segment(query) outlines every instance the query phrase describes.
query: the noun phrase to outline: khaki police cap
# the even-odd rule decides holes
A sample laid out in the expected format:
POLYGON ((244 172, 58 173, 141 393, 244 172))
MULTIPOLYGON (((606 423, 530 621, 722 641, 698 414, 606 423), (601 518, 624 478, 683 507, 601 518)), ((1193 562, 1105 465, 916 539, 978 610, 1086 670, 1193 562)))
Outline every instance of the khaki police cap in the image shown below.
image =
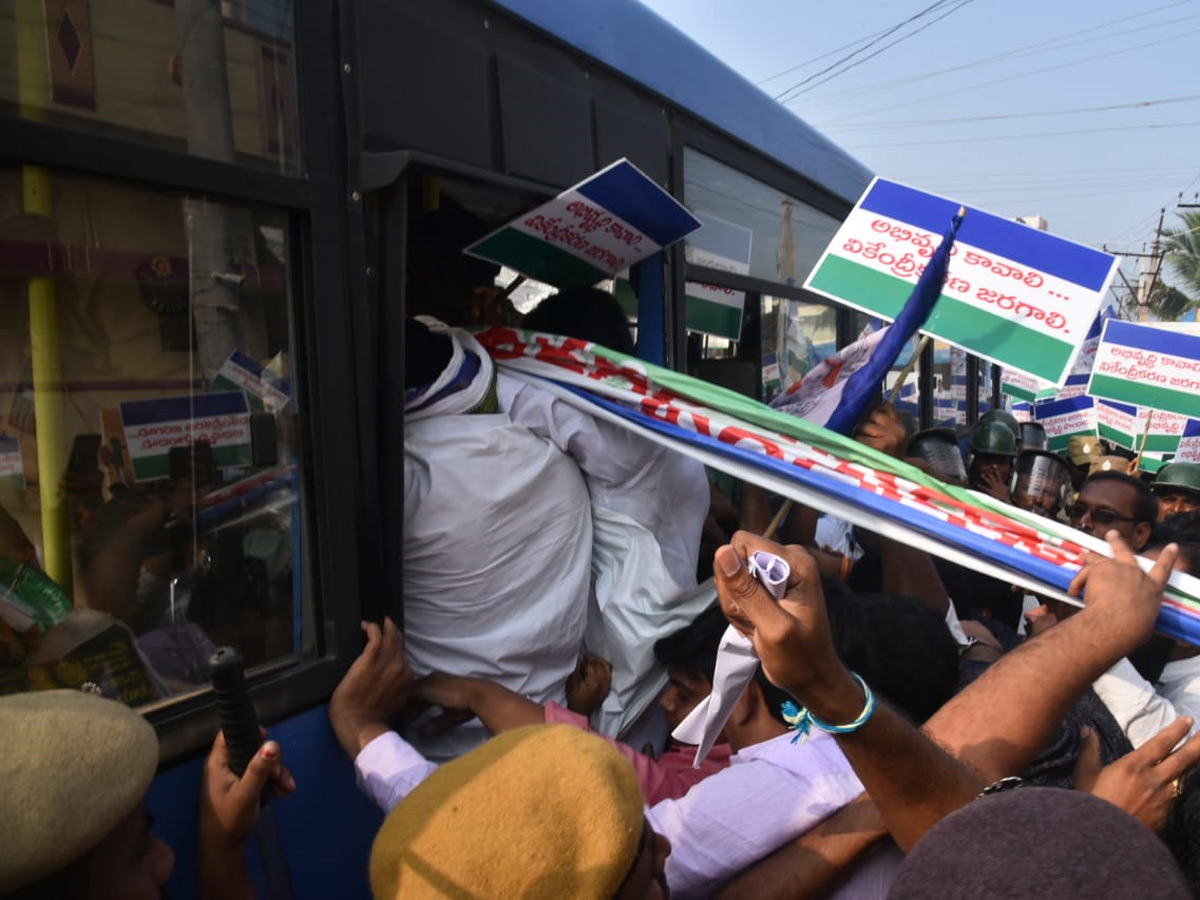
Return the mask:
POLYGON ((159 759, 156 732, 141 716, 121 704, 79 691, 59 690, 0 696, 0 823, 4 823, 0 847, 0 895, 24 887, 58 871, 87 854, 137 807, 150 784, 159 759))

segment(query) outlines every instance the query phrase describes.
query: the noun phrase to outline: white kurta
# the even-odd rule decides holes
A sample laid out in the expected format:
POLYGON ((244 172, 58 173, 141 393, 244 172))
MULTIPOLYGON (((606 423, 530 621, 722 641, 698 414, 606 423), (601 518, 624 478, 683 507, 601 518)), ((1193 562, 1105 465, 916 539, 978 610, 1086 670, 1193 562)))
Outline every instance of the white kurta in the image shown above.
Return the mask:
POLYGON ((581 469, 590 495, 593 517, 593 590, 585 639, 588 650, 609 660, 613 664, 612 689, 592 721, 597 730, 616 736, 636 718, 666 685, 666 674, 653 655, 653 642, 690 624, 715 598, 714 590, 695 590, 698 547, 711 496, 702 464, 574 407, 535 386, 504 378, 498 386, 498 401, 513 419, 568 454, 581 469))
MULTIPOLYGON (((553 444, 512 421, 503 408, 499 414, 442 415, 405 424, 405 500, 403 558, 405 651, 419 676, 434 670, 487 678, 539 702, 565 702, 565 681, 577 663, 585 629, 591 572, 592 530, 588 493, 578 466, 553 444)), ((414 740, 428 757, 442 759, 462 754, 488 737, 477 721, 430 741, 414 740)))

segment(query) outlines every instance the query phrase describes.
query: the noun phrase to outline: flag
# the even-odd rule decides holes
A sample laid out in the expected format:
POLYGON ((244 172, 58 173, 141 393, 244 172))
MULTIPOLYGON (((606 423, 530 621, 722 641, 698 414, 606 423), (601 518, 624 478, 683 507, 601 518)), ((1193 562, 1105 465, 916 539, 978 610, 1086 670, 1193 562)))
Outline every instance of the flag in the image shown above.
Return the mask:
POLYGON ((840 404, 827 423, 828 428, 843 434, 850 434, 877 395, 879 387, 904 347, 916 332, 923 326, 941 295, 941 291, 949 266, 950 252, 963 217, 961 211, 954 217, 939 246, 922 273, 904 307, 875 350, 867 364, 854 373, 843 386, 840 404))
POLYGON ((824 425, 835 412, 842 401, 843 389, 852 375, 868 362, 889 329, 885 326, 825 358, 770 402, 772 407, 819 425, 824 425))
MULTIPOLYGON (((733 391, 580 340, 495 327, 475 335, 505 374, 536 384, 571 405, 748 482, 987 575, 1007 580, 1034 592, 1074 602, 1066 592, 1087 550, 1109 555, 1107 544, 1062 524, 1012 507, 983 494, 945 484, 903 461, 878 452, 857 441, 761 404, 733 391)), ((1200 646, 1200 580, 1175 571, 1165 593, 1158 629, 1200 646)))

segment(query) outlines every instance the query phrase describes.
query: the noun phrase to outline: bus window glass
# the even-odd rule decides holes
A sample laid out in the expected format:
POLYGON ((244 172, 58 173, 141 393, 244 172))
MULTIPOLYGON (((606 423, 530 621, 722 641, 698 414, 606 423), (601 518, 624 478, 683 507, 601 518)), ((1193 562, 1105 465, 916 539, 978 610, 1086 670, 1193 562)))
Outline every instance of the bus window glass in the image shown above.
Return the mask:
POLYGON ((0 7, 0 112, 218 160, 254 165, 289 175, 301 172, 291 4, 276 0, 218 3, 178 0, 174 3, 139 0, 51 0, 45 3, 15 2, 0 7))
POLYGON ((688 239, 685 250, 688 262, 752 276, 784 284, 801 284, 841 224, 837 219, 690 148, 684 148, 684 202, 704 222, 706 227, 688 239), (718 231, 716 244, 711 239, 718 231))
POLYGON ((551 285, 524 276, 505 266, 501 266, 500 271, 494 280, 494 286, 501 291, 507 291, 512 306, 520 316, 527 315, 544 300, 555 293, 556 289, 551 285))
POLYGON ((794 382, 801 379, 808 371, 836 350, 837 331, 836 310, 833 305, 764 295, 762 301, 762 374, 764 399, 769 400, 794 382))
POLYGON ((135 705, 151 703, 206 684, 205 662, 217 645, 236 645, 250 667, 312 651, 311 600, 302 596, 302 544, 295 352, 291 327, 287 216, 278 210, 233 205, 26 167, 0 166, 0 693, 94 683, 102 693, 135 705))
POLYGON ((953 427, 966 424, 967 418, 966 390, 968 357, 965 351, 940 341, 934 341, 933 387, 934 421, 936 425, 953 427))
POLYGON ((907 342, 886 376, 884 384, 884 400, 888 399, 898 383, 903 379, 897 397, 891 402, 905 420, 910 434, 920 430, 920 372, 922 363, 919 357, 914 361, 913 357, 920 343, 920 336, 915 336, 907 342))
POLYGON ((978 414, 981 415, 993 408, 993 371, 995 367, 990 361, 976 358, 975 361, 978 367, 978 414))

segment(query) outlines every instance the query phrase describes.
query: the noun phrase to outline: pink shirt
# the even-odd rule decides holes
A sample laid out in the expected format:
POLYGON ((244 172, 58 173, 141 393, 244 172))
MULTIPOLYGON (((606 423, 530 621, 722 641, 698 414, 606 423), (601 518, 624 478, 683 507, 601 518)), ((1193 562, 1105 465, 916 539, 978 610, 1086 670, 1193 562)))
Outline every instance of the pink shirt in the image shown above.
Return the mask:
MULTIPOLYGON (((728 744, 719 744, 702 760, 699 768, 693 768, 692 763, 696 749, 672 743, 658 760, 602 734, 597 734, 623 754, 635 768, 647 805, 652 806, 661 801, 680 798, 701 780, 726 768, 730 763, 732 751, 728 744)), ((590 731, 587 718, 553 702, 544 705, 546 724, 566 723, 590 731)))

